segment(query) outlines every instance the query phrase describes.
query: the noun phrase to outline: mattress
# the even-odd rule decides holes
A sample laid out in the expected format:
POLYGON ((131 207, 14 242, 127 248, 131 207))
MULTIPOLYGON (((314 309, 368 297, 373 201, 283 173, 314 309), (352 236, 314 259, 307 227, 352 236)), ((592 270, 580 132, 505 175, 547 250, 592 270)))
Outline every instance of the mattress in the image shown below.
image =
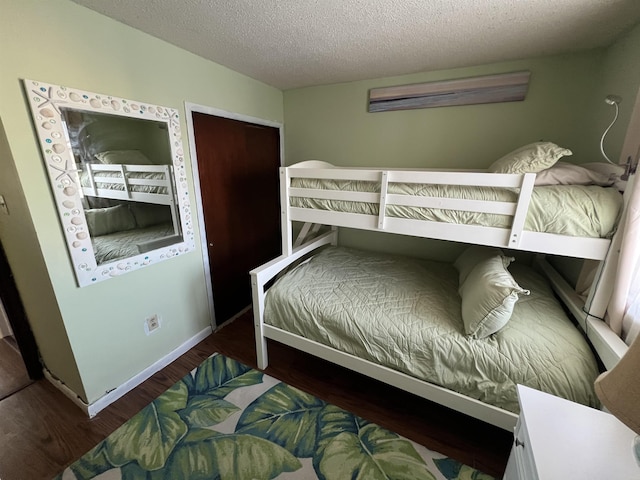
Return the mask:
POLYGON ((583 404, 596 407, 598 402, 593 390, 593 383, 598 373, 596 360, 584 338, 567 317, 543 277, 525 265, 511 264, 509 269, 520 285, 532 292, 517 302, 511 320, 497 333, 482 340, 465 336, 461 316, 461 300, 458 294, 458 273, 451 264, 361 251, 330 246, 277 280, 266 295, 265 323, 295 334, 515 413, 519 410, 515 385, 522 384, 583 404))
MULTIPOLYGON (((536 186, 533 191, 524 229, 530 231, 580 237, 609 238, 614 232, 623 203, 622 195, 615 188, 592 185, 556 185, 552 186, 536 186)), ((517 202, 517 192, 511 189, 492 187, 468 187, 451 185, 389 183, 387 193, 422 196, 509 202, 517 202)), ((511 227, 512 217, 505 215, 393 205, 387 205, 386 214, 391 217, 504 228, 511 227)), ((301 197, 291 197, 290 206, 361 214, 378 215, 379 205, 375 203, 320 199, 301 197)), ((380 192, 380 184, 376 182, 341 180, 326 180, 294 178, 291 183, 291 187, 362 192, 380 192)))
POLYGON ((112 233, 104 235, 91 237, 96 261, 98 265, 109 262, 131 257, 142 253, 138 246, 147 242, 174 235, 175 231, 172 223, 163 223, 144 228, 140 228, 112 233))

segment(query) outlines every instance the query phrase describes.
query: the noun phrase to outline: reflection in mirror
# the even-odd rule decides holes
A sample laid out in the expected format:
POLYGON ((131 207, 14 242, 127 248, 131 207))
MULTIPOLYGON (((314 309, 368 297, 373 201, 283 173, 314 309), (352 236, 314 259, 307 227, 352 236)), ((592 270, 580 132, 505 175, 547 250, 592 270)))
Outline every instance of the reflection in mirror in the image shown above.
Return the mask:
POLYGON ((79 284, 84 286, 184 253, 194 247, 178 113, 173 109, 26 80, 25 85, 39 139, 79 284))
POLYGON ((79 174, 83 194, 82 202, 97 265, 133 256, 161 246, 182 241, 173 180, 170 146, 166 125, 160 122, 88 112, 67 108, 61 108, 61 113, 79 174))

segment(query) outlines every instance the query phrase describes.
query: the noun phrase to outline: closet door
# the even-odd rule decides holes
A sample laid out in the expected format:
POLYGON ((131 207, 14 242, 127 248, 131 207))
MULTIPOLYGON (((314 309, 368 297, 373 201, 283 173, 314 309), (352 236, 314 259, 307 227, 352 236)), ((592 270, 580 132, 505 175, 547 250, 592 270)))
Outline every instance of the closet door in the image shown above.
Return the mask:
POLYGON ((281 254, 280 206, 279 193, 280 137, 278 128, 260 125, 194 112, 193 117, 194 132, 211 276, 216 320, 218 326, 251 304, 251 291, 249 271, 281 254))

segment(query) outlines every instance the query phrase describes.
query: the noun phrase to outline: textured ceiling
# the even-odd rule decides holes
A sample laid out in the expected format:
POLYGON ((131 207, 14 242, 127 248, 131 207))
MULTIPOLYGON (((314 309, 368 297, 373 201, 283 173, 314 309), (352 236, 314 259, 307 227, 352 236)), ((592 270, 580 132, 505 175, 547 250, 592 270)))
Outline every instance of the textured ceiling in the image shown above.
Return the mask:
POLYGON ((616 38, 640 21, 640 0, 144 0, 74 0, 75 2, 217 63, 281 89, 285 89, 484 64, 502 61, 569 52, 610 45, 616 38))

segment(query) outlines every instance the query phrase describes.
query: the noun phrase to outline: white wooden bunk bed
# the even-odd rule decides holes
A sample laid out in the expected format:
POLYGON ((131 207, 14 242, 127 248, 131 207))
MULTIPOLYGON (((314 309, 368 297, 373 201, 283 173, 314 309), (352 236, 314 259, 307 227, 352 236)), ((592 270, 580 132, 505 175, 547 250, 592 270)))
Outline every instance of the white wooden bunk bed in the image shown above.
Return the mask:
POLYGON ((171 165, 138 165, 116 164, 86 163, 81 174, 82 189, 85 196, 118 200, 126 200, 161 205, 166 205, 170 207, 175 230, 179 231, 179 219, 177 212, 175 190, 173 183, 173 173, 171 165))
POLYGON ((171 165, 119 164, 86 163, 79 175, 84 197, 132 202, 131 212, 118 207, 123 205, 108 208, 84 210, 91 226, 91 215, 111 215, 110 224, 120 225, 122 229, 109 230, 96 234, 92 231, 92 239, 98 264, 125 258, 152 250, 175 242, 180 233, 180 222, 171 165), (166 215, 154 206, 164 206, 169 209, 166 215))
MULTIPOLYGON (((323 162, 311 161, 281 169, 281 191, 283 255, 251 272, 258 366, 262 369, 268 366, 267 338, 280 342, 385 382, 425 398, 500 427, 510 430, 516 425, 517 413, 485 402, 372 360, 329 346, 330 342, 311 339, 265 320, 265 286, 282 275, 288 268, 303 261, 301 265, 311 264, 305 259, 328 246, 337 244, 337 226, 444 240, 539 253, 537 262, 559 296, 575 316, 606 368, 611 368, 627 348, 604 322, 585 313, 584 302, 544 258, 544 254, 566 256, 603 261, 607 257, 613 230, 593 236, 566 235, 554 232, 531 230, 528 216, 535 207, 532 203, 536 174, 498 174, 482 172, 457 172, 425 170, 338 168, 323 162), (512 193, 513 199, 492 200, 435 195, 420 188, 424 184, 498 188, 512 193), (459 223, 433 220, 420 209, 436 209, 437 215, 460 211, 471 212, 459 223), (487 225, 483 220, 471 225, 467 220, 477 214, 509 218, 505 225, 487 225), (293 222, 303 222, 304 226, 293 242, 293 222), (321 233, 320 225, 330 226, 329 231, 321 233)), ((604 300, 595 298, 594 302, 601 305, 604 300)))

